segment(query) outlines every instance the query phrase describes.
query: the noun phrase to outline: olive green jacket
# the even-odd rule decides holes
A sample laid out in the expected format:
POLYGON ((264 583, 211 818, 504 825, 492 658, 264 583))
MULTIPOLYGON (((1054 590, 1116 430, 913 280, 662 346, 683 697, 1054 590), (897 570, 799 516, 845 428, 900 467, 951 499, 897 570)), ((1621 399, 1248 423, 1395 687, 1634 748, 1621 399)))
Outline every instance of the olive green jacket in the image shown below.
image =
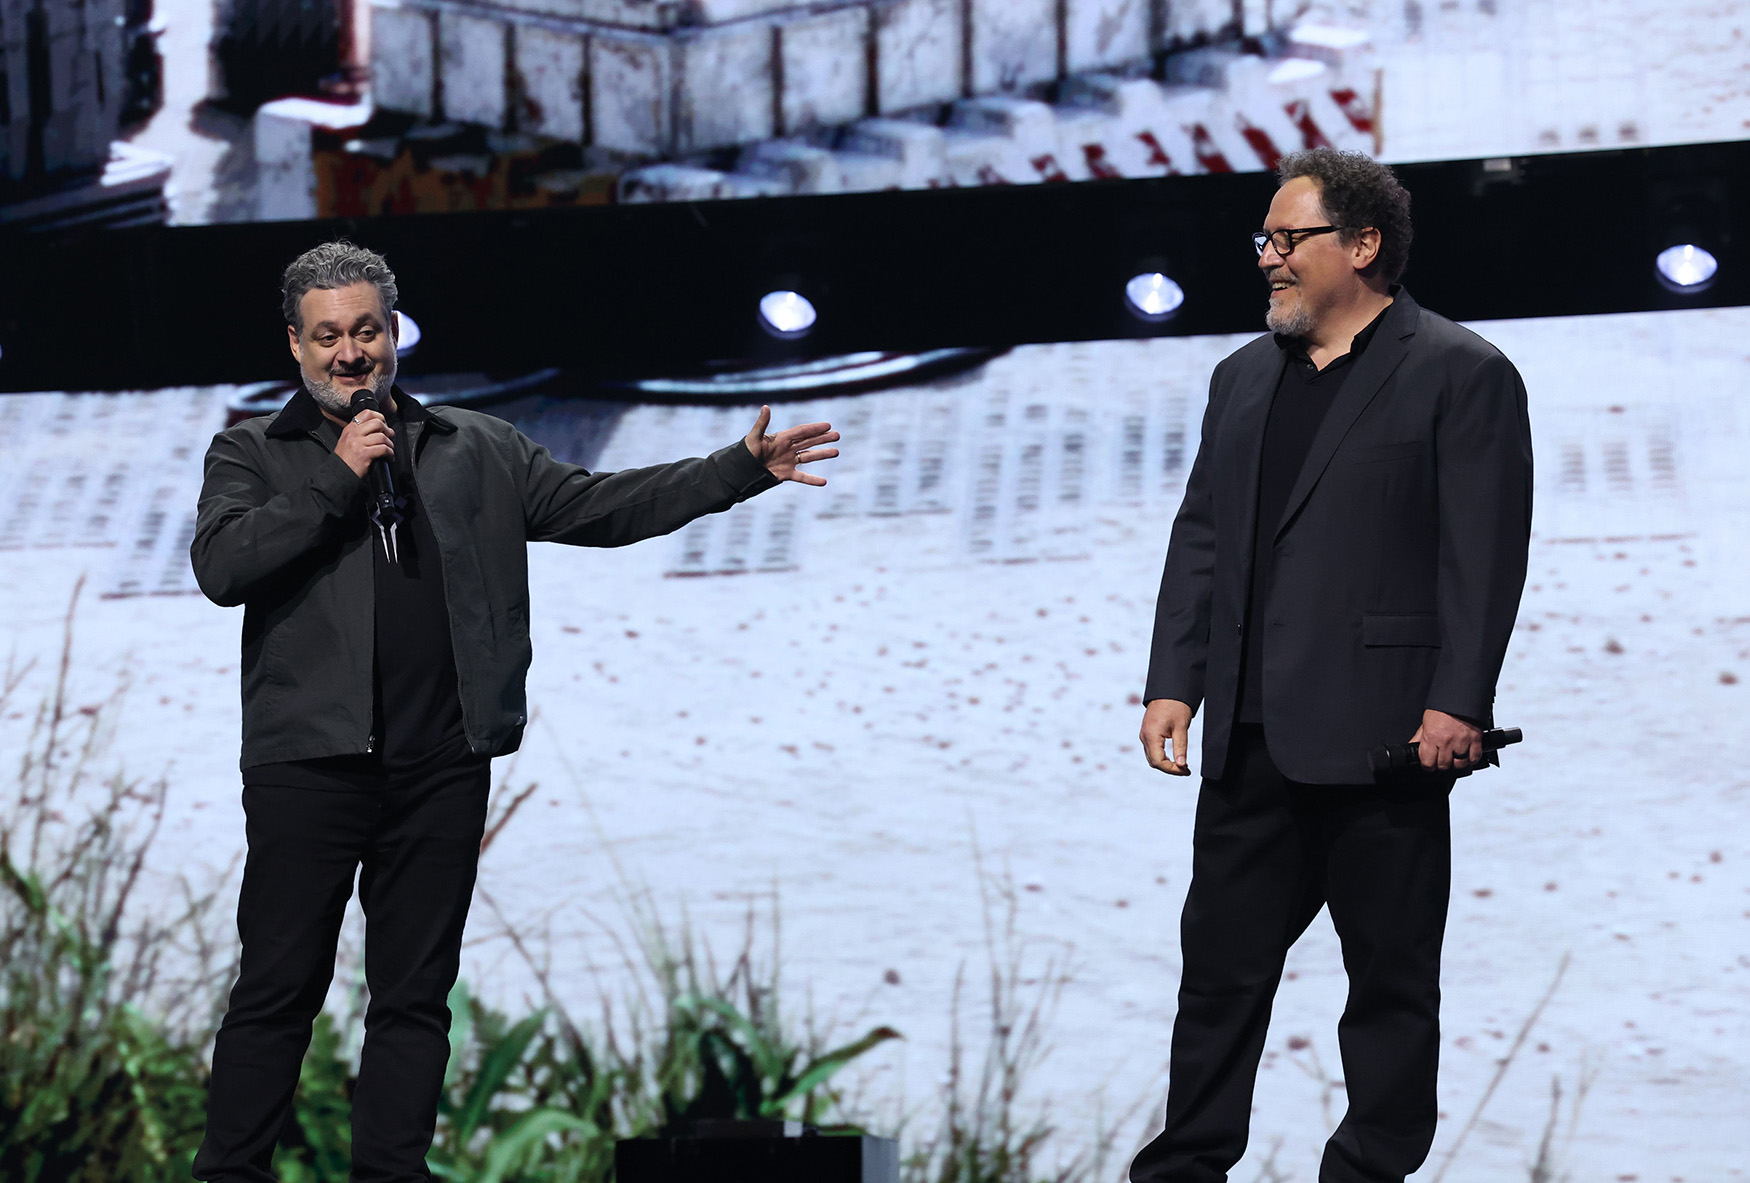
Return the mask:
MULTIPOLYGON (((207 453, 191 559, 199 587, 217 605, 245 607, 242 635, 242 766, 373 751, 374 531, 365 515, 365 483, 332 452, 336 430, 302 389, 275 415, 242 422, 215 436, 207 453)), ((727 508, 777 483, 741 440, 704 457, 615 473, 593 473, 558 460, 503 420, 461 408, 425 408, 398 389, 393 391, 404 425, 396 444, 412 457, 417 488, 437 541, 467 739, 476 754, 502 755, 518 748, 527 717, 525 681, 531 658, 526 542, 547 541, 590 546, 619 546, 671 532, 695 518, 727 508)))

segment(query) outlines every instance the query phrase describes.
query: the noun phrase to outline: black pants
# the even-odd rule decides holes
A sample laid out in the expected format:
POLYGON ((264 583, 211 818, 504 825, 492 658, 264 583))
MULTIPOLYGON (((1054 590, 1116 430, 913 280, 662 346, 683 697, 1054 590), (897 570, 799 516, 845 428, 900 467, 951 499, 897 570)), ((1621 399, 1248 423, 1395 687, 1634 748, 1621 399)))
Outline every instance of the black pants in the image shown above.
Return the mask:
POLYGON ((1425 1160, 1435 1132, 1440 957, 1450 885, 1449 776, 1387 786, 1311 786, 1286 780, 1268 755, 1261 727, 1241 725, 1237 730, 1225 777, 1202 785, 1195 817, 1192 878, 1182 918, 1183 974, 1173 1034, 1164 1132, 1139 1153, 1129 1173, 1134 1183, 1220 1183, 1245 1151, 1254 1085, 1274 996, 1288 949, 1326 904, 1339 937, 1350 990, 1337 1033, 1348 1100, 1347 1113, 1325 1148, 1319 1183, 1399 1183, 1425 1160))
POLYGON ((384 776, 369 790, 337 784, 334 791, 245 784, 248 851, 238 915, 242 951, 240 974, 216 1040, 205 1137, 194 1163, 194 1178, 232 1183, 271 1183, 271 1157, 290 1110, 303 1056, 332 978, 339 930, 357 871, 361 904, 367 918, 365 965, 369 995, 361 1066, 352 1102, 353 1183, 400 1183, 431 1178, 426 1166, 447 1057, 450 1015, 445 1001, 459 973, 459 950, 476 874, 489 790, 489 761, 481 757, 411 777, 384 776))

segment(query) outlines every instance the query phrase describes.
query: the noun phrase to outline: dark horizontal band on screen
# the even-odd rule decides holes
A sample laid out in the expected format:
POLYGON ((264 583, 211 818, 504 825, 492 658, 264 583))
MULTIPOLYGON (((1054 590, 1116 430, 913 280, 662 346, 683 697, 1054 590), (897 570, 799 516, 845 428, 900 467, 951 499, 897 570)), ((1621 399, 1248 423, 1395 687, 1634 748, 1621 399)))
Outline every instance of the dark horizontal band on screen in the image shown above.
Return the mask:
MULTIPOLYGON (((595 378, 689 374, 726 360, 761 362, 850 353, 1261 330, 1265 299, 1252 240, 1274 186, 1269 174, 1250 173, 998 188, 767 198, 703 203, 134 229, 0 240, 0 390, 103 389, 253 381, 290 374, 276 291, 285 262, 313 244, 339 235, 384 252, 398 273, 401 299, 424 331, 417 366, 427 372, 521 373, 554 366, 595 378), (759 298, 776 287, 802 291, 819 314, 807 335, 788 338, 760 329, 759 298), (1181 288, 1184 301, 1166 318, 1138 316, 1125 298, 1126 283, 1141 272, 1162 272, 1181 288)), ((1734 142, 1397 166, 1414 200, 1415 241, 1405 282, 1423 304, 1462 321, 1750 304, 1744 221, 1750 206, 1750 143, 1734 142), (1653 258, 1679 242, 1703 245, 1719 265, 1710 283, 1688 292, 1660 280, 1653 258)))

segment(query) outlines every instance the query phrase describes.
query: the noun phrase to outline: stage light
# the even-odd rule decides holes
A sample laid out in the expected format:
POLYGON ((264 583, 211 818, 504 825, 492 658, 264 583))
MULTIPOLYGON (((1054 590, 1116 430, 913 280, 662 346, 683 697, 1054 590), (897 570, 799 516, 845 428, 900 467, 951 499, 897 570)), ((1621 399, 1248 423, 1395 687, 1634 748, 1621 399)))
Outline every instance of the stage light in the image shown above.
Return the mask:
POLYGON ((1146 272, 1135 276, 1128 281, 1125 290, 1127 299, 1134 313, 1146 320, 1159 321, 1167 319, 1181 307, 1185 299, 1184 291, 1177 282, 1159 272, 1146 272))
POLYGON ((759 308, 761 317, 768 330, 781 337, 801 337, 814 327, 818 317, 815 307, 806 297, 792 290, 776 290, 768 293, 759 300, 759 308))
POLYGON ((397 334, 396 339, 396 357, 406 357, 414 351, 422 339, 422 332, 417 322, 400 310, 396 310, 394 314, 396 321, 397 334))
POLYGON ((1712 253, 1694 244, 1685 243, 1672 246, 1660 252, 1656 259, 1656 267, 1661 278, 1671 290, 1687 293, 1703 291, 1713 280, 1718 270, 1718 261, 1712 253))

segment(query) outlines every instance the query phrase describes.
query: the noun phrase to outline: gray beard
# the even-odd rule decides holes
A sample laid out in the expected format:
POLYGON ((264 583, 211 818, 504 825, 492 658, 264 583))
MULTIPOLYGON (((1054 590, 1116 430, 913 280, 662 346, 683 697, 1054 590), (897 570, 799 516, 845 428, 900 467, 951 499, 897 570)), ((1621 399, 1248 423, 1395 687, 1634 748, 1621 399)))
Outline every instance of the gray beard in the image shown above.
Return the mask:
POLYGON ((1273 306, 1268 308, 1266 316, 1266 326, 1273 332, 1287 336, 1300 338, 1307 336, 1314 324, 1315 319, 1311 311, 1303 301, 1298 301, 1294 312, 1279 311, 1273 306))
MULTIPOLYGON (((301 377, 304 387, 321 407, 340 418, 347 419, 351 414, 351 400, 355 392, 342 391, 332 380, 315 381, 301 371, 301 377)), ((381 402, 385 393, 392 386, 396 376, 396 364, 392 358, 387 369, 375 374, 368 385, 372 394, 381 402)))

